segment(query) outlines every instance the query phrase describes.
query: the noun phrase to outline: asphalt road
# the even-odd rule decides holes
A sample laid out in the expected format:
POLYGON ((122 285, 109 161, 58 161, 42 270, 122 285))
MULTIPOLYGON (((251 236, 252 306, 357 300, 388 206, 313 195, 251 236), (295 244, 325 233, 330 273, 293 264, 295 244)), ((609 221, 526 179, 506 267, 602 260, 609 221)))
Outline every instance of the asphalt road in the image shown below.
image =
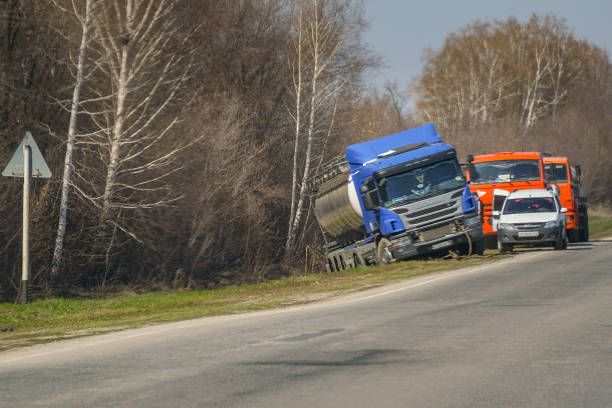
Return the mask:
POLYGON ((181 322, 0 353, 0 407, 432 407, 612 407, 612 240, 570 246, 569 251, 533 250, 492 265, 422 277, 386 287, 320 303, 283 310, 181 322))

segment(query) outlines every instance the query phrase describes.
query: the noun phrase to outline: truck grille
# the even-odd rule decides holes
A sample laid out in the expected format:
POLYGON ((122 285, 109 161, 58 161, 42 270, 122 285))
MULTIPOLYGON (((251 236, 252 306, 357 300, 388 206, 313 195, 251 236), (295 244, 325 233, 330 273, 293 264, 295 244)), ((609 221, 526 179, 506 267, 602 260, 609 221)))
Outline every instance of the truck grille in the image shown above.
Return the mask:
POLYGON ((447 224, 442 226, 435 228, 423 231, 422 233, 422 237, 425 242, 437 239, 453 233, 454 233, 451 227, 452 224, 447 224))
POLYGON ((417 225, 434 221, 440 221, 456 212, 457 208, 457 201, 451 201, 441 204, 422 210, 410 213, 403 211, 396 211, 404 217, 409 224, 417 225))
POLYGON ((418 218, 413 218, 407 217, 412 224, 418 224, 433 220, 434 220, 453 214, 456 210, 455 206, 450 208, 433 214, 432 214, 418 218))

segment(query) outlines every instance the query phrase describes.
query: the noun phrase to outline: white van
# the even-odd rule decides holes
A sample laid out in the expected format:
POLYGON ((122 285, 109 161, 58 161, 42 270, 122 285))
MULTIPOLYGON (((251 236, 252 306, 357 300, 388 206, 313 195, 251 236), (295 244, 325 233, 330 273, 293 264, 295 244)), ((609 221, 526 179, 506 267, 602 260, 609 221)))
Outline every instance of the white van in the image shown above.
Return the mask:
POLYGON ((561 206, 559 199, 554 190, 548 189, 529 189, 527 190, 518 190, 508 195, 501 210, 497 228, 497 235, 498 249, 503 252, 511 251, 516 244, 551 243, 556 250, 567 249, 566 225, 565 214, 568 210, 561 206))

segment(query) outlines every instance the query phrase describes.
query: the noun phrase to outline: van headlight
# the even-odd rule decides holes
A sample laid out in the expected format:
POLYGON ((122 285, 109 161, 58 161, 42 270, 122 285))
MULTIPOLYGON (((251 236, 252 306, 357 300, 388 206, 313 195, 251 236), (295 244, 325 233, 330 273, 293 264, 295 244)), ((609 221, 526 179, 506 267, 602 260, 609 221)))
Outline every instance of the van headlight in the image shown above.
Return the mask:
POLYGON ((560 226, 558 221, 549 221, 544 224, 544 228, 551 228, 560 226))
POLYGON ((499 224, 498 225, 498 229, 508 230, 512 230, 516 229, 514 225, 513 224, 505 223, 501 223, 499 224))

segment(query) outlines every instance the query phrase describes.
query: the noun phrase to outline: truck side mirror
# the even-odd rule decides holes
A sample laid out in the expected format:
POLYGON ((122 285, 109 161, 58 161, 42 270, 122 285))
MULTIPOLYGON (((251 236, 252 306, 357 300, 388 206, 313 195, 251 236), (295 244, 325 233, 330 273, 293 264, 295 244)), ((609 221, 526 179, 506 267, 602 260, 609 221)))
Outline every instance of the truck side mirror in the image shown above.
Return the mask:
POLYGON ((580 165, 576 165, 574 166, 577 177, 579 180, 581 177, 581 167, 580 165))
POLYGON ((469 163, 473 162, 474 158, 475 157, 471 154, 468 154, 466 158, 468 163, 469 163))
POLYGON ((378 205, 378 201, 377 190, 373 178, 368 178, 365 182, 359 189, 360 194, 362 199, 363 206, 365 210, 375 210, 378 205))
POLYGON ((362 195, 362 199, 363 205, 365 210, 372 210, 376 209, 376 206, 372 198, 372 194, 371 193, 367 193, 362 195))

